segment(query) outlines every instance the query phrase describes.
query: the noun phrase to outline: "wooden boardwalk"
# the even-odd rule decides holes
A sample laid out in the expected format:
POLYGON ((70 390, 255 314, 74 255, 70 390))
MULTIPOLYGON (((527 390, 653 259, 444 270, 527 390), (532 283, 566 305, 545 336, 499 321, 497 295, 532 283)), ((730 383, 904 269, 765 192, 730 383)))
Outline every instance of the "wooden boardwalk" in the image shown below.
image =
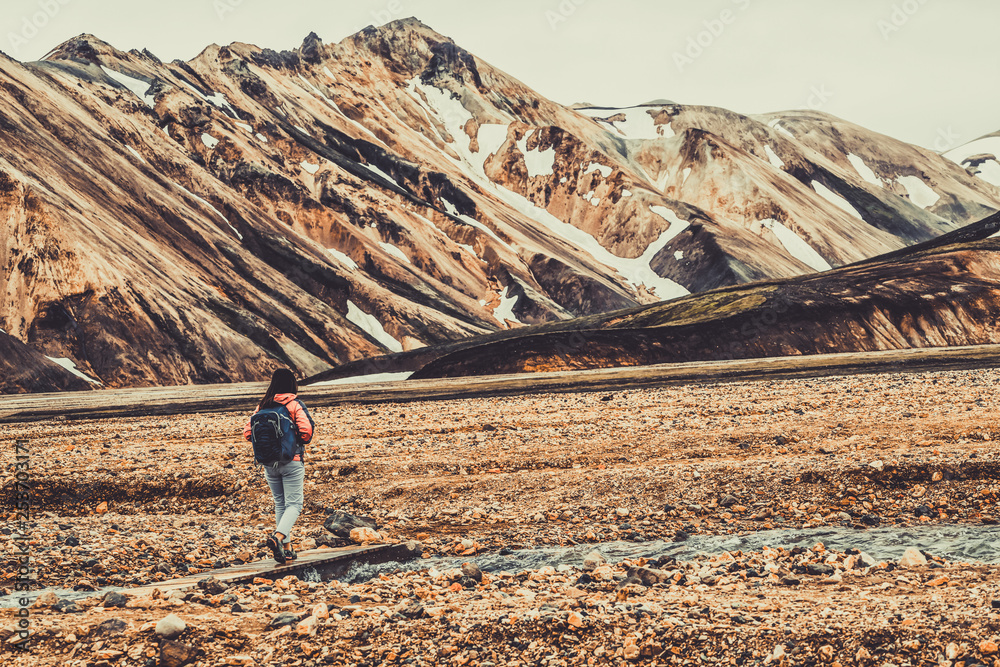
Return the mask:
MULTIPOLYGON (((991 368, 1000 365, 1000 344, 946 348, 934 348, 683 363, 621 368, 349 385, 301 387, 300 394, 310 407, 471 398, 510 395, 591 391, 618 391, 648 387, 770 379, 779 379, 893 372, 914 373, 931 371, 991 368)), ((223 385, 201 385, 0 396, 0 424, 53 419, 98 419, 231 411, 251 411, 266 388, 266 383, 240 383, 223 385)))
POLYGON ((316 549, 299 553, 296 560, 279 566, 272 558, 231 567, 212 570, 127 590, 128 594, 138 596, 149 595, 155 588, 165 593, 175 590, 195 588, 200 580, 213 577, 226 584, 232 585, 252 582, 256 578, 275 580, 290 575, 299 575, 310 569, 322 570, 338 567, 346 567, 355 562, 370 563, 381 563, 396 560, 410 560, 420 555, 420 551, 411 550, 406 544, 380 544, 374 545, 316 549))

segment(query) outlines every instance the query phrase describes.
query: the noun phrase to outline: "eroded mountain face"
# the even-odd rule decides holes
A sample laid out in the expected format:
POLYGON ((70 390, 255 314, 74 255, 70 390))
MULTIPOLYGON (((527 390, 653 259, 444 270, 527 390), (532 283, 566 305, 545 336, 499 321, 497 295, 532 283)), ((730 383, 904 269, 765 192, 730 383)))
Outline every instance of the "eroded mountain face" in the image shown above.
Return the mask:
MULTIPOLYGON (((333 46, 311 34, 297 51, 278 53, 243 44, 209 48, 190 62, 163 63, 147 51, 122 53, 88 35, 69 41, 35 64, 0 58, 0 201, 4 221, 1 326, 34 362, 65 376, 65 386, 99 386, 65 370, 70 365, 107 387, 260 380, 279 364, 309 375, 364 357, 434 345, 492 331, 600 313, 764 278, 785 278, 856 261, 938 236, 1000 208, 997 188, 952 161, 816 112, 749 118, 722 110, 665 103, 629 109, 572 109, 549 101, 413 19, 366 30, 333 46)), ((33 389, 9 373, 0 391, 33 389)))

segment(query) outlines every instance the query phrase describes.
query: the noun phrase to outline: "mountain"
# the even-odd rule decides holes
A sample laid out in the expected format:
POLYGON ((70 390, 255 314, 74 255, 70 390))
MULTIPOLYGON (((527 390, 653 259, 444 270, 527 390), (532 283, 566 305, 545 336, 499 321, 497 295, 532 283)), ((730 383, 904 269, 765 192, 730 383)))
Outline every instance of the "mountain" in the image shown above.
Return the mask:
POLYGON ((310 379, 312 383, 374 373, 404 373, 416 379, 605 368, 683 362, 1000 343, 1000 213, 981 221, 922 244, 819 274, 717 289, 667 302, 512 331, 352 364, 310 379))
POLYGON ((0 207, 5 217, 0 325, 21 345, 25 364, 64 376, 61 383, 27 383, 5 374, 0 391, 180 384, 263 379, 279 363, 308 375, 381 354, 419 349, 522 326, 565 321, 751 281, 788 278, 857 261, 938 237, 1000 209, 1000 190, 950 160, 814 111, 753 117, 661 100, 635 108, 564 107, 545 98, 412 18, 363 31, 335 45, 310 34, 297 50, 277 52, 240 43, 209 47, 189 62, 163 62, 147 51, 122 52, 88 34, 68 41, 39 62, 23 64, 0 55, 0 207))

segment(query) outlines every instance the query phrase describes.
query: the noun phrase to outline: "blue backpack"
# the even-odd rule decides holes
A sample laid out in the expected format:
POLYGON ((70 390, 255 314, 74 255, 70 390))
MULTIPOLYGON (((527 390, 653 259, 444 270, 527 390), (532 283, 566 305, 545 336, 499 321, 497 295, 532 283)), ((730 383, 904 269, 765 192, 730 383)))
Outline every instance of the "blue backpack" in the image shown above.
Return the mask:
POLYGON ((300 453, 300 449, 297 432, 289 411, 284 405, 260 410, 251 417, 251 442, 253 446, 254 458, 256 463, 269 466, 292 461, 294 457, 300 453))

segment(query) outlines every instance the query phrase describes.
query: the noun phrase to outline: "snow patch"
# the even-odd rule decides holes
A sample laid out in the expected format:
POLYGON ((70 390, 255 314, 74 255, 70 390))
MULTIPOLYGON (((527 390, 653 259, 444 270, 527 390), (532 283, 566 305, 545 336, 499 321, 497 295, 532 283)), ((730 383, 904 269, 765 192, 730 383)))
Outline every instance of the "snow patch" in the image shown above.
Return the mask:
POLYGON ((258 133, 255 135, 257 139, 263 143, 269 143, 268 139, 263 135, 260 133, 258 133))
POLYGON ((632 107, 620 109, 582 109, 580 112, 593 118, 601 125, 627 140, 655 140, 677 136, 670 125, 657 125, 648 107, 632 107), (625 116, 625 120, 608 121, 602 119, 615 117, 619 115, 625 116))
POLYGON ((352 270, 356 270, 359 268, 357 263, 345 253, 333 248, 328 248, 327 251, 341 264, 352 270))
POLYGON ((851 153, 846 156, 848 160, 862 179, 871 184, 882 187, 882 182, 872 169, 858 156, 851 153))
POLYGON ((768 127, 770 127, 792 139, 795 139, 795 136, 787 129, 781 124, 782 119, 778 118, 774 118, 768 123, 768 127))
POLYGON ((624 198, 631 197, 633 193, 629 190, 624 188, 621 195, 623 199, 624 198))
POLYGON ((464 214, 460 214, 457 208, 448 200, 441 198, 441 201, 447 213, 484 232, 496 241, 504 246, 509 248, 510 246, 499 237, 494 231, 484 224, 464 214))
POLYGON ((684 184, 690 175, 692 171, 692 169, 688 167, 683 170, 682 175, 682 185, 684 184))
POLYGON ((334 380, 315 383, 308 386, 315 387, 380 383, 404 381, 410 378, 414 372, 399 372, 397 373, 385 373, 351 377, 334 380))
POLYGON ((234 107, 229 102, 227 98, 221 93, 213 93, 203 97, 206 101, 220 109, 224 110, 228 109, 233 117, 239 118, 239 115, 234 107))
POLYGON ((253 127, 248 124, 241 122, 236 122, 235 125, 240 128, 251 134, 253 133, 253 127))
POLYGON ((205 146, 209 148, 210 150, 215 148, 221 141, 211 135, 206 133, 201 134, 201 139, 205 146))
POLYGON ((74 375, 92 384, 99 385, 103 385, 103 383, 87 375, 79 370, 71 359, 65 358, 55 358, 46 356, 46 358, 60 366, 74 375))
POLYGON ((503 290, 497 294, 500 299, 500 304, 494 309, 493 314, 497 321, 506 326, 508 321, 520 324, 524 324, 514 315, 513 310, 518 300, 517 296, 508 297, 509 287, 505 286, 503 290))
POLYGON ((151 84, 139 79, 112 70, 102 65, 101 68, 107 75, 118 83, 125 87, 151 108, 155 106, 155 97, 146 95, 151 86, 151 84))
POLYGON ((523 138, 517 142, 518 147, 524 157, 529 177, 532 178, 540 176, 550 176, 554 175, 554 168, 556 156, 556 152, 554 147, 541 151, 536 150, 528 151, 527 146, 529 135, 525 134, 523 138))
POLYGON ((814 180, 811 184, 814 190, 822 197, 832 204, 859 219, 863 220, 862 216, 847 200, 818 181, 814 180))
POLYGON ((770 145, 765 145, 765 152, 771 165, 779 169, 783 168, 785 164, 777 154, 773 150, 770 145))
POLYGON ((145 164, 146 160, 142 156, 137 150, 130 146, 126 146, 132 155, 145 164))
POLYGON ((813 248, 800 236, 774 219, 766 219, 759 222, 762 226, 772 231, 778 239, 782 246, 794 257, 817 271, 827 271, 833 267, 813 248))
POLYGON ((395 245, 383 242, 379 242, 379 244, 385 252, 410 265, 410 260, 402 250, 395 245))
POLYGON ((684 252, 682 251, 676 251, 674 254, 674 258, 679 261, 683 259, 684 257, 684 252))
POLYGON ((613 172, 613 168, 608 166, 602 165, 593 161, 585 172, 585 175, 588 175, 599 172, 604 179, 608 179, 613 172))
POLYGON ((380 176, 385 179, 389 182, 395 184, 396 180, 391 176, 376 166, 369 164, 364 164, 358 163, 363 167, 371 172, 380 176))
POLYGON ((920 178, 916 176, 902 176, 897 178, 897 182, 901 184, 907 191, 911 202, 916 206, 922 209, 925 209, 937 203, 940 199, 940 195, 931 188, 920 178))
POLYGON ((381 323, 374 317, 366 313, 350 300, 347 301, 348 309, 347 319, 354 324, 367 333, 386 348, 394 352, 402 352, 402 347, 401 343, 385 331, 381 323))
POLYGON ((302 169, 309 173, 309 174, 314 175, 319 171, 320 167, 318 164, 314 164, 307 161, 303 161, 300 165, 302 169))
POLYGON ((240 241, 243 241, 243 236, 229 221, 229 220, 210 203, 204 199, 196 195, 182 186, 174 184, 177 187, 199 203, 208 208, 227 224, 232 231, 236 234, 240 241))

